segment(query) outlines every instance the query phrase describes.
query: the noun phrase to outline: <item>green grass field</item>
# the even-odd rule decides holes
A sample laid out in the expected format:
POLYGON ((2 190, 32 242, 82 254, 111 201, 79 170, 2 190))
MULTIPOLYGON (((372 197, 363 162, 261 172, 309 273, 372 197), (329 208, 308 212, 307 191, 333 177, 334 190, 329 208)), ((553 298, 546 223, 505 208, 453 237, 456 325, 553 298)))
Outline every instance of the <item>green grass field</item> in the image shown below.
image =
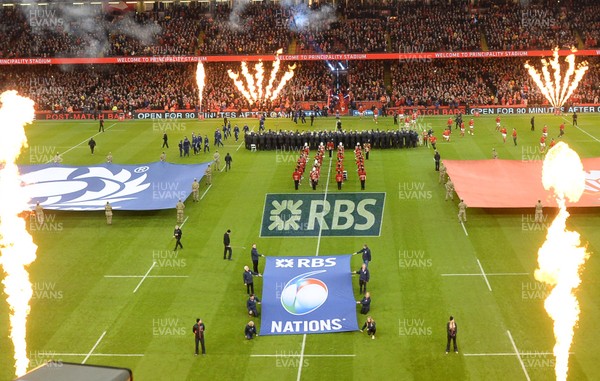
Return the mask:
MULTIPOLYGON (((532 226, 533 208, 526 210, 468 209, 467 237, 456 217, 458 201, 444 202, 444 190, 434 169, 432 149, 374 150, 365 166, 368 174, 367 191, 387 192, 384 216, 380 237, 259 238, 259 231, 266 193, 294 193, 291 177, 297 152, 248 152, 230 139, 219 152, 233 154, 233 171, 214 173, 211 189, 202 182, 200 203, 187 202, 182 250, 174 256, 172 234, 176 219, 175 210, 148 212, 115 212, 112 226, 107 226, 103 212, 46 212, 47 228, 30 230, 39 249, 29 273, 36 289, 28 322, 28 349, 32 368, 50 359, 67 362, 110 365, 131 368, 136 380, 311 380, 373 379, 378 380, 548 380, 554 378, 552 323, 542 306, 547 289, 533 278, 538 248, 545 239, 545 226, 532 226), (356 252, 366 241, 373 251, 370 288, 373 300, 371 314, 379 325, 376 341, 359 332, 317 335, 267 336, 245 341, 242 330, 249 319, 245 309, 246 294, 242 279, 243 266, 250 263, 250 247, 254 242, 265 255, 320 255, 356 252), (206 322, 207 356, 195 357, 191 328, 198 316, 206 322), (456 316, 460 354, 445 354, 445 323, 450 315, 456 316), (222 234, 232 229, 233 262, 222 260, 222 234), (423 188, 419 197, 400 198, 399 189, 414 184, 423 188), (142 278, 157 257, 164 259, 150 275, 182 276, 173 278, 142 278), (483 276, 446 276, 441 274, 473 274, 483 272, 488 273, 489 287, 483 276), (105 275, 134 275, 138 278, 109 278, 105 275), (525 273, 513 275, 492 275, 500 273, 525 273)), ((116 163, 144 163, 159 160, 164 128, 170 136, 169 162, 182 163, 210 161, 212 154, 180 159, 175 142, 194 131, 210 136, 221 120, 179 121, 169 124, 142 121, 108 122, 106 132, 96 136, 97 154, 91 155, 86 141, 97 132, 97 122, 36 122, 27 129, 30 147, 22 153, 21 164, 38 164, 50 160, 56 151, 63 153, 64 165, 100 164, 110 150, 116 163)), ((600 318, 598 279, 600 263, 596 255, 600 242, 598 209, 573 210, 568 225, 580 233, 591 254, 582 274, 583 281, 577 293, 582 312, 571 350, 569 380, 600 380, 597 351, 600 347, 600 332, 595 324, 600 318)), ((510 132, 514 126, 519 130, 519 146, 502 142, 492 115, 476 118, 476 135, 437 143, 443 159, 489 159, 494 146, 502 159, 533 160, 543 124, 549 124, 551 137, 557 135, 561 118, 553 115, 536 115, 536 132, 529 132, 529 116, 502 116, 510 132)), ((598 114, 580 114, 578 130, 567 123, 565 141, 583 157, 599 156, 600 131, 596 125, 598 114)), ((13 380, 12 345, 8 337, 8 307, 5 301, 0 302, 0 380, 13 380)), ((344 118, 345 129, 393 128, 391 117, 381 119, 377 127, 370 119, 344 118)), ((447 117, 426 117, 420 122, 433 128, 439 137, 447 117)), ((291 120, 268 120, 266 126, 272 129, 296 129, 291 120)), ((317 119, 315 129, 334 129, 335 118, 317 119)), ((344 187, 345 192, 360 191, 359 181, 351 179, 344 187)), ((332 175, 327 192, 338 192, 332 175)), ((361 258, 354 256, 352 266, 358 268, 361 258)), ((258 128, 257 120, 248 120, 250 127, 258 128)), ((255 282, 260 297, 263 282, 255 282)), ((351 171, 354 164, 347 159, 346 167, 351 171)), ((317 193, 325 192, 324 179, 317 193)), ((313 192, 305 183, 302 192, 313 192)))

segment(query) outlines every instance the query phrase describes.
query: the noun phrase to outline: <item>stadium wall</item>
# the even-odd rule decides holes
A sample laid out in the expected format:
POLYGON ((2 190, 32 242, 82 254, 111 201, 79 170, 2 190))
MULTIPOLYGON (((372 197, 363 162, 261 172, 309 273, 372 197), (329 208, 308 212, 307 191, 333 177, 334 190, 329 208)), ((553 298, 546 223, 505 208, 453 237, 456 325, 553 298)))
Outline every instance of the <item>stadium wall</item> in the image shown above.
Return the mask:
MULTIPOLYGON (((36 120, 91 120, 101 118, 108 120, 125 120, 129 119, 146 120, 199 119, 234 118, 254 118, 264 113, 260 111, 230 110, 202 112, 201 113, 191 110, 160 111, 156 110, 138 110, 131 112, 113 112, 115 111, 96 113, 76 112, 70 113, 36 112, 36 120)), ((482 115, 496 115, 551 114, 555 112, 554 106, 472 106, 467 110, 465 106, 453 107, 444 106, 427 108, 406 106, 402 108, 390 108, 387 115, 392 115, 394 111, 411 110, 418 109, 421 115, 454 115, 459 113, 477 116, 482 115)), ((587 104, 561 107, 561 113, 593 113, 600 112, 600 104, 587 104)), ((266 116, 274 118, 283 116, 279 113, 271 110, 266 116)), ((358 111, 353 110, 345 115, 352 116, 359 116, 358 111)), ((307 108, 303 109, 308 117, 315 112, 307 108)), ((368 110, 363 114, 367 116, 372 115, 372 111, 368 110)), ((324 112, 316 114, 318 116, 327 116, 324 112)))

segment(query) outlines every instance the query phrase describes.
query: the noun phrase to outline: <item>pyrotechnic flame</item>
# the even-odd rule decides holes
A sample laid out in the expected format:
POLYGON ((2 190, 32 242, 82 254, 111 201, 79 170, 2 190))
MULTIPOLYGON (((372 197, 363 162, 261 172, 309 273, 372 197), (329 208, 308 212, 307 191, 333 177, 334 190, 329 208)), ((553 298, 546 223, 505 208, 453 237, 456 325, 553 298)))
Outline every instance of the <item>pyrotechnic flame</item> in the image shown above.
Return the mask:
POLYGON ((233 80, 236 87, 244 96, 250 104, 258 101, 269 100, 275 100, 285 85, 293 76, 296 65, 289 66, 281 81, 274 91, 273 88, 275 80, 280 68, 280 61, 278 56, 282 53, 282 49, 277 51, 267 86, 263 91, 264 73, 263 63, 259 61, 255 66, 255 76, 251 75, 246 62, 241 62, 241 72, 246 80, 247 88, 244 85, 243 81, 239 80, 239 74, 232 71, 228 70, 229 77, 233 80))
POLYGON ((262 61, 259 61, 254 67, 256 72, 255 77, 257 85, 257 98, 259 99, 263 99, 263 89, 262 85, 264 78, 264 70, 262 61))
POLYGON ((553 188, 559 208, 559 213, 548 229, 546 240, 538 252, 538 262, 539 268, 535 272, 535 278, 539 281, 554 287, 545 301, 544 306, 549 315, 554 321, 554 334, 556 341, 553 351, 556 359, 555 366, 556 380, 567 380, 569 352, 580 310, 579 305, 574 293, 581 282, 579 275, 580 268, 588 257, 585 247, 580 247, 580 235, 576 232, 566 230, 566 221, 569 215, 566 208, 566 201, 575 202, 580 198, 585 188, 585 173, 579 157, 566 143, 560 142, 547 153, 543 164, 542 175, 542 181, 545 189, 553 188))
POLYGON ((269 81, 265 91, 265 98, 269 99, 270 98, 274 82, 276 78, 276 75, 279 70, 281 61, 279 59, 279 55, 283 53, 283 49, 279 49, 276 53, 275 61, 274 61, 269 81))
POLYGON ((32 122, 34 115, 33 101, 17 95, 17 91, 7 91, 0 95, 0 101, 3 105, 0 109, 0 126, 2 127, 0 143, 0 173, 0 223, 0 264, 6 274, 2 282, 10 310, 10 336, 14 345, 15 373, 17 377, 24 375, 29 364, 26 345, 26 325, 27 317, 30 311, 29 302, 33 294, 32 287, 26 267, 35 260, 37 248, 27 230, 25 220, 18 215, 24 211, 29 209, 28 198, 22 188, 19 171, 15 162, 19 155, 22 148, 28 146, 23 126, 32 122))
POLYGON ((565 61, 568 65, 567 70, 564 77, 562 77, 559 59, 558 47, 553 50, 553 57, 551 60, 541 59, 542 67, 542 75, 532 66, 526 61, 525 67, 536 85, 544 96, 554 108, 560 108, 568 100, 588 69, 588 65, 586 61, 582 62, 576 66, 575 63, 575 56, 576 48, 571 48, 571 54, 566 56, 565 61), (553 79, 551 73, 549 67, 553 72, 553 79))
POLYGON ((236 87, 244 96, 248 101, 251 105, 252 104, 254 103, 253 99, 250 93, 246 90, 244 86, 243 81, 239 80, 239 74, 234 72, 230 69, 229 68, 228 73, 229 77, 232 79, 236 87))
MULTIPOLYGON (((250 74, 248 70, 247 63, 242 61, 241 66, 242 70, 242 74, 246 80, 248 90, 254 101, 258 100, 256 89, 254 82, 254 77, 250 74)), ((260 83, 259 86, 261 85, 260 83)))
POLYGON ((200 60, 197 65, 196 76, 196 81, 198 89, 199 101, 199 106, 201 112, 203 96, 203 92, 205 85, 205 69, 203 64, 200 60))
POLYGON ((295 68, 297 68, 295 64, 291 66, 288 66, 288 70, 284 75, 278 86, 274 92, 272 94, 270 98, 271 100, 275 100, 279 94, 279 93, 290 79, 293 77, 295 68))

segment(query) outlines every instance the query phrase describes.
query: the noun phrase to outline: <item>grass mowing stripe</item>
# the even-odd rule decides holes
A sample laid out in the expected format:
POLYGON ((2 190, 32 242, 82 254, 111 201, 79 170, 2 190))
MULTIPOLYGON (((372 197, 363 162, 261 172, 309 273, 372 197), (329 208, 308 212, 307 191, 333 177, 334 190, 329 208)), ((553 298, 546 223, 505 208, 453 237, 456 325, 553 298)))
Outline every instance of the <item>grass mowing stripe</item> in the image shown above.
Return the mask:
MULTIPOLYGON (((72 150, 76 148, 82 144, 87 142, 90 140, 88 139, 85 140, 70 148, 63 152, 61 156, 72 150)), ((107 130, 116 125, 116 123, 111 124, 113 125, 108 126, 105 130, 107 130)), ((92 134, 92 138, 104 132, 103 130, 103 132, 99 132, 93 135, 92 134)), ((46 164, 48 164, 52 162, 54 160, 52 159, 46 162, 46 164)))
POLYGON ((99 344, 104 337, 106 335, 107 331, 104 331, 100 337, 90 351, 82 362, 82 364, 85 364, 86 362, 99 344))
POLYGON ((509 330, 507 330, 507 335, 508 333, 509 338, 517 356, 521 366, 525 374, 527 380, 530 381, 530 377, 524 364, 518 349, 509 330))

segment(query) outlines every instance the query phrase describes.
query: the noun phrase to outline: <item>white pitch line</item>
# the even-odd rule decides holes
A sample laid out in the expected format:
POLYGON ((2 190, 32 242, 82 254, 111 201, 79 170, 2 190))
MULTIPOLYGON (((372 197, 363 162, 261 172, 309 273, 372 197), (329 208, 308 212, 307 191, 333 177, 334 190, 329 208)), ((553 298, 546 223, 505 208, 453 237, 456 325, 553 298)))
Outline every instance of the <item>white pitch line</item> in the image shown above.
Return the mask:
POLYGON ((240 143, 237 148, 236 151, 236 152, 240 149, 243 144, 244 146, 245 141, 241 143, 240 143))
POLYGON ((530 381, 530 377, 524 364, 521 357, 518 349, 509 330, 507 330, 507 335, 508 333, 509 338, 517 356, 521 366, 525 374, 527 380, 530 381))
POLYGON ((586 131, 580 128, 578 125, 576 126, 572 124, 572 121, 570 121, 564 117, 561 118, 566 122, 569 123, 574 127, 578 129, 582 132, 584 133, 593 139, 598 142, 600 142, 600 140, 586 131))
POLYGON ((304 334, 302 343, 301 352, 299 358, 299 364, 297 376, 297 381, 300 381, 302 372, 303 364, 303 360, 305 356, 304 352, 305 348, 306 338, 307 336, 308 335, 304 334))
MULTIPOLYGON (((87 139, 70 148, 63 152, 62 152, 61 156, 67 153, 81 145, 89 141, 89 139, 87 139)), ((113 125, 111 125, 104 129, 107 130, 116 125, 116 123, 111 124, 113 125)), ((104 132, 99 132, 92 136, 92 138, 95 137, 104 132)), ((53 162, 53 159, 48 161, 47 160, 46 164, 53 162)))
POLYGON ((140 281, 134 290, 133 293, 136 293, 139 288, 144 281, 148 276, 148 275, 152 269, 153 269, 157 262, 153 262, 152 266, 150 268, 140 281))
POLYGON ((182 224, 181 223, 180 228, 182 228, 187 221, 189 217, 188 215, 184 220, 182 224))
POLYGON ((201 199, 203 199, 204 198, 206 194, 212 186, 212 185, 211 183, 200 198, 201 199))
POLYGON ((481 264, 478 258, 477 261, 477 262, 481 271, 481 276, 482 274, 484 278, 486 283, 489 290, 490 291, 492 291, 492 289, 487 277, 486 273, 485 273, 481 264))
MULTIPOLYGON (((530 275, 529 273, 486 273, 487 276, 525 276, 530 275)), ((439 275, 449 277, 452 276, 482 276, 482 274, 480 273, 447 273, 439 275)))
POLYGON ((99 344, 107 332, 108 331, 104 331, 100 337, 87 355, 82 362, 82 364, 85 364, 86 362, 99 344))
MULTIPOLYGON (((306 354, 302 357, 354 357, 357 355, 353 354, 306 354)), ((299 354, 256 354, 254 355, 250 355, 250 357, 268 357, 266 358, 273 357, 299 357, 303 355, 299 354)))
MULTIPOLYGON (((303 334, 303 339, 297 376, 297 381, 299 381, 301 378, 303 364, 304 352, 307 334, 303 334)), ((321 220, 319 226, 319 231, 315 257, 316 256, 319 256, 320 243, 321 239, 324 220, 321 220)), ((327 180, 324 195, 324 203, 326 200, 328 191, 328 187, 330 178, 332 162, 332 158, 330 158, 329 163, 327 180)))
POLYGON ((468 233, 464 224, 461 220, 460 223, 464 231, 466 236, 468 236, 468 233))
MULTIPOLYGON (((332 162, 332 158, 330 158, 329 163, 328 173, 326 185, 324 195, 323 201, 325 204, 327 196, 330 177, 331 171, 332 162)), ((321 240, 324 221, 323 217, 321 222, 320 220, 319 227, 319 231, 317 245, 316 250, 316 254, 314 255, 318 256, 319 255, 320 243, 321 240)))
MULTIPOLYGON (((151 276, 146 276, 146 278, 187 278, 190 276, 184 275, 149 275, 151 276)), ((141 275, 106 275, 103 277, 108 278, 141 278, 145 276, 141 275)))
POLYGON ((59 353, 45 352, 43 353, 36 353, 37 356, 42 357, 81 357, 85 356, 96 357, 142 357, 146 355, 142 354, 117 354, 95 353, 89 354, 83 353, 59 353))

